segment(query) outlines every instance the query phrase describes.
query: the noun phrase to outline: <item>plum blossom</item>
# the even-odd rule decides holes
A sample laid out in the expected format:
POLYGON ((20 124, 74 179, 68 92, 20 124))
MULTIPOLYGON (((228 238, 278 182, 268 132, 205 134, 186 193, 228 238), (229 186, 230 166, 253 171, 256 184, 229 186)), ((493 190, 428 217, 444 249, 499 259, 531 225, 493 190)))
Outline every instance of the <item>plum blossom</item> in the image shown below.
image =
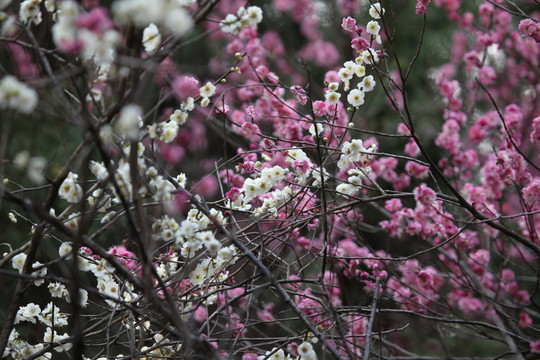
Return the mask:
POLYGON ((38 96, 35 90, 24 83, 19 81, 14 76, 8 75, 0 79, 0 107, 5 108, 3 109, 9 108, 20 111, 27 114, 32 112, 36 107, 38 103, 38 96))
POLYGON ((151 55, 157 51, 161 43, 161 36, 157 27, 154 23, 150 23, 143 31, 143 37, 142 42, 146 52, 151 55))

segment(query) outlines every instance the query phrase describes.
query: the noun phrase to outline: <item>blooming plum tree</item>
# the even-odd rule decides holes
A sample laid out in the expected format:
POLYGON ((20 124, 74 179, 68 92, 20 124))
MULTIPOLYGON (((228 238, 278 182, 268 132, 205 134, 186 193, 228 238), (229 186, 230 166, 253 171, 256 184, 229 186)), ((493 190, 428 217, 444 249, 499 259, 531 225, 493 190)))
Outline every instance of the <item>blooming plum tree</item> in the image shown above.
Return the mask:
POLYGON ((431 359, 500 358, 533 359, 540 357, 539 263, 540 251, 540 147, 540 10, 538 1, 481 0, 467 3, 456 0, 410 1, 335 0, 325 1, 116 0, 112 2, 60 0, 2 1, 0 105, 2 112, 0 205, 3 217, 1 281, 10 297, 2 298, 0 352, 5 359, 300 359, 431 359), (420 66, 439 30, 430 21, 433 16, 452 29, 451 53, 443 63, 420 66), (402 16, 418 28, 416 44, 403 46, 402 16), (416 98, 417 78, 429 83, 432 99, 416 98))

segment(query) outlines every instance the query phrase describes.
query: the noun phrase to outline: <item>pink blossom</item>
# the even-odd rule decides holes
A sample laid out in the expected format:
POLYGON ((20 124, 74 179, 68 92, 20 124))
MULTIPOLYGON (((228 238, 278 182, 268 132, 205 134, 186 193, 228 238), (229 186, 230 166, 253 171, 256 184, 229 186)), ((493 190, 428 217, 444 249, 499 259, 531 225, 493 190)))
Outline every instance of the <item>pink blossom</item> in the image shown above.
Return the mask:
POLYGON ((496 79, 496 75, 495 71, 492 67, 488 66, 484 66, 479 70, 478 75, 478 81, 483 85, 488 85, 492 84, 495 80, 496 79))
POLYGON ((259 128, 257 125, 250 122, 245 122, 242 126, 242 131, 244 135, 248 138, 253 138, 260 133, 260 129, 259 128))
POLYGON ((481 300, 475 298, 469 297, 463 297, 458 300, 458 307, 465 313, 478 313, 482 311, 484 307, 484 305, 481 300))
POLYGON ((198 306, 193 313, 193 317, 195 321, 202 323, 203 322, 207 319, 208 315, 208 314, 204 306, 198 306))
POLYGON ((430 3, 430 0, 417 0, 416 9, 416 14, 420 14, 421 15, 425 14, 430 3))
POLYGON ((475 263, 483 265, 487 265, 490 259, 490 255, 488 251, 484 249, 478 249, 473 253, 471 254, 471 258, 475 263))
POLYGON ((89 10, 95 7, 99 6, 100 2, 100 0, 83 0, 82 3, 83 7, 85 10, 89 10))
POLYGON ((531 19, 525 19, 521 20, 518 28, 521 35, 524 36, 529 36, 533 38, 536 42, 540 42, 540 23, 536 22, 531 19))
POLYGON ((532 182, 522 190, 524 200, 527 205, 532 206, 536 203, 540 201, 540 178, 537 177, 536 176, 532 182))
POLYGON ((480 59, 476 51, 470 51, 466 53, 464 57, 464 60, 466 64, 472 67, 481 67, 482 64, 480 59))
POLYGON ((532 124, 532 130, 530 138, 532 143, 537 146, 540 146, 540 116, 538 116, 533 119, 532 124))
POLYGON ((324 116, 327 112, 327 110, 326 105, 324 101, 316 100, 318 101, 313 102, 313 111, 315 116, 320 117, 324 116))
POLYGON ((350 16, 346 18, 343 18, 342 23, 341 25, 344 30, 348 32, 355 32, 356 30, 356 20, 352 18, 350 16))
POLYGON ((426 206, 431 206, 432 202, 436 200, 436 193, 424 183, 422 183, 422 184, 414 189, 415 200, 419 203, 426 206))
POLYGON ((507 283, 514 280, 515 276, 513 271, 509 269, 503 269, 501 273, 501 280, 505 283, 507 283))
POLYGON ((216 106, 215 111, 218 114, 228 114, 230 110, 230 108, 229 106, 225 104, 225 105, 220 104, 216 106))
POLYGON ((222 182, 232 188, 233 187, 241 188, 243 184, 244 180, 244 179, 241 175, 237 174, 235 174, 231 169, 228 169, 220 171, 219 175, 222 182))
POLYGON ((426 179, 428 176, 429 171, 429 167, 418 163, 413 161, 408 161, 405 166, 406 171, 411 175, 418 179, 426 179))
MULTIPOLYGON (((18 76, 24 78, 30 78, 30 79, 39 77, 39 70, 36 64, 34 63, 32 55, 20 45, 13 43, 5 43, 10 52, 13 57, 12 63, 15 68, 15 71, 18 76)), ((74 53, 78 51, 82 48, 82 41, 75 41, 69 42, 65 41, 66 49, 63 48, 63 43, 59 46, 64 52, 69 53, 74 53), (68 45, 73 45, 73 48, 72 48, 68 45)))
POLYGON ((258 360, 259 358, 257 354, 252 352, 245 352, 242 356, 242 360, 258 360))
POLYGON ((368 49, 370 46, 369 47, 369 42, 365 39, 359 36, 358 36, 351 41, 351 47, 356 50, 356 51, 361 52, 368 49))
POLYGON ((229 198, 232 202, 237 201, 241 193, 239 188, 235 187, 232 187, 229 192, 226 193, 227 198, 229 198))
POLYGON ((525 290, 519 290, 513 295, 514 299, 515 302, 520 305, 526 305, 530 302, 530 298, 529 293, 525 290))
POLYGON ((205 197, 210 197, 215 194, 218 189, 218 184, 217 180, 215 176, 210 176, 210 175, 204 177, 196 183, 193 187, 193 191, 198 194, 202 195, 205 197))
MULTIPOLYGON (((401 122, 400 124, 399 122, 397 129, 398 133, 405 135, 410 135, 410 131, 407 125, 406 124, 401 122)), ((411 139, 411 140, 415 141, 412 139, 411 139)))
POLYGON ((105 30, 112 28, 114 26, 113 22, 110 18, 107 9, 103 7, 97 7, 92 9, 89 13, 83 13, 77 18, 76 23, 79 28, 84 28, 97 33, 101 33, 105 30))
POLYGON ((159 145, 161 155, 165 161, 170 164, 176 164, 181 161, 184 157, 186 152, 184 147, 179 145, 173 144, 165 144, 163 143, 159 145))
POLYGON ((125 246, 121 245, 117 246, 113 246, 113 247, 109 249, 108 253, 116 257, 118 261, 128 269, 132 270, 139 264, 137 264, 135 255, 130 251, 127 250, 125 246))
POLYGON ((333 70, 325 73, 324 80, 325 83, 340 82, 341 82, 340 78, 337 71, 333 71, 333 70))
POLYGON ((195 98, 199 96, 199 81, 193 77, 189 76, 178 76, 173 80, 172 88, 176 96, 180 101, 184 101, 189 97, 195 98))
POLYGON ((306 250, 309 250, 311 247, 311 240, 306 237, 302 236, 296 240, 298 247, 299 248, 301 249, 302 248, 306 250))
POLYGON ((393 184, 394 188, 399 191, 404 189, 409 186, 410 182, 410 176, 403 172, 404 173, 400 173, 398 177, 395 180, 394 178, 393 184))
POLYGON ((529 315, 525 312, 521 312, 519 315, 519 326, 522 328, 526 328, 532 325, 533 322, 529 315))
POLYGON ((326 68, 330 68, 334 66, 338 63, 339 57, 339 53, 336 47, 333 43, 320 40, 316 40, 307 44, 304 48, 300 50, 299 55, 302 58, 311 59, 318 65, 326 68))
POLYGON ((387 200, 385 203, 385 208, 389 211, 393 213, 401 209, 403 205, 400 199, 394 198, 396 199, 387 200))
POLYGON ((294 85, 290 87, 291 94, 292 93, 295 97, 296 99, 300 104, 305 105, 307 102, 307 98, 305 90, 300 86, 298 85, 294 85))
POLYGON ((490 25, 492 17, 494 11, 494 7, 493 5, 486 2, 487 3, 482 3, 478 8, 478 12, 480 20, 483 26, 487 28, 490 25))
POLYGON ((537 341, 532 341, 529 343, 530 347, 532 353, 540 352, 540 340, 535 340, 537 341))

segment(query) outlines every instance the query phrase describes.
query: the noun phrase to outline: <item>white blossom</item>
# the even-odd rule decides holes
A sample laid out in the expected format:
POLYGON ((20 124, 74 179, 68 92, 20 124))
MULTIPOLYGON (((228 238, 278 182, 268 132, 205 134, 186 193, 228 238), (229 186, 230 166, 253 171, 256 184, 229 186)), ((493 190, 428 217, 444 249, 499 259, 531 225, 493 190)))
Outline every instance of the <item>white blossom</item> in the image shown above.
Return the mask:
POLYGON ((36 185, 40 185, 44 183, 46 179, 45 180, 44 172, 46 167, 47 161, 44 157, 40 156, 33 156, 29 161, 27 171, 27 175, 30 181, 36 185))
POLYGON ((377 21, 371 20, 373 21, 369 21, 366 26, 366 32, 372 35, 373 36, 377 36, 380 30, 380 26, 377 21))
POLYGON ((82 199, 83 193, 82 187, 76 182, 78 175, 74 174, 75 173, 70 172, 64 180, 60 187, 58 191, 58 195, 62 198, 66 200, 71 203, 77 203, 82 199))
POLYGON ((41 0, 25 0, 20 4, 19 14, 19 18, 22 23, 26 23, 30 21, 37 25, 41 23, 42 19, 42 15, 40 10, 40 6, 41 0))
POLYGON ((21 306, 16 314, 15 323, 16 324, 22 321, 27 321, 35 324, 36 322, 36 318, 41 312, 40 306, 33 303, 30 303, 25 306, 21 306))
POLYGON ((204 86, 200 88, 200 95, 203 97, 208 97, 208 98, 214 95, 215 93, 215 87, 211 82, 207 82, 204 86))
POLYGON ((372 18, 376 19, 380 19, 383 14, 384 16, 385 9, 383 8, 382 7, 380 3, 374 3, 376 4, 372 4, 369 9, 369 14, 372 18))
POLYGON ((376 83, 373 76, 371 75, 369 75, 364 78, 362 82, 358 84, 358 88, 363 90, 364 92, 368 92, 373 90, 376 84, 376 83))
POLYGON ((231 14, 227 14, 224 20, 220 22, 220 26, 223 32, 234 34, 236 34, 240 31, 248 27, 254 27, 261 22, 263 17, 263 13, 261 8, 257 6, 251 6, 246 9, 244 7, 240 7, 237 11, 237 15, 231 14))
POLYGON ((321 137, 324 131, 324 127, 321 123, 317 123, 311 125, 308 131, 314 137, 318 136, 321 137))
POLYGON ((347 97, 347 100, 351 106, 357 107, 362 105, 363 103, 364 105, 364 92, 358 89, 354 89, 349 92, 349 93, 347 97))
POLYGON ((116 131, 121 135, 123 135, 126 139, 131 140, 138 140, 139 136, 142 111, 141 107, 134 104, 130 104, 125 106, 121 111, 116 122, 115 127, 116 131))
POLYGON ((177 109, 170 117, 169 119, 174 121, 180 126, 185 124, 187 120, 188 116, 187 112, 177 109))
POLYGON ((24 253, 19 253, 12 258, 12 267, 20 272, 22 272, 26 259, 27 255, 24 253))
POLYGON ((27 114, 32 112, 35 108, 37 106, 38 100, 37 92, 32 88, 16 79, 14 76, 8 75, 0 80, 0 107, 4 108, 9 108, 17 110, 27 114))
POLYGON ((146 52, 151 55, 157 51, 161 43, 161 36, 157 27, 154 23, 150 23, 143 31, 143 37, 142 42, 146 52))
POLYGON ((339 102, 341 95, 341 94, 334 91, 327 91, 325 95, 325 100, 326 100, 328 104, 336 104, 339 102))

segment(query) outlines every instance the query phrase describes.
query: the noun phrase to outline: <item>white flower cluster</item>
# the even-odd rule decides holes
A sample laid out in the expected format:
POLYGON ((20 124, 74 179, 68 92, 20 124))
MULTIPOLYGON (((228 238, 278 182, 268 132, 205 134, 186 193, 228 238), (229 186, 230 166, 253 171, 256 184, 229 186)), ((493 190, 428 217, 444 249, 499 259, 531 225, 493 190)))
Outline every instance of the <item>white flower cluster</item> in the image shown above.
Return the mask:
POLYGON ((193 27, 193 20, 188 11, 187 8, 193 4, 196 0, 184 0, 180 1, 170 0, 156 0, 152 1, 144 0, 120 0, 113 3, 112 8, 113 14, 120 25, 134 25, 141 28, 145 28, 151 24, 162 27, 173 35, 178 36, 183 36, 193 27))
POLYGON ((367 164, 373 155, 372 154, 376 149, 375 145, 373 144, 367 148, 364 147, 361 139, 355 139, 350 142, 344 142, 342 149, 342 154, 337 164, 339 169, 343 171, 347 170, 352 163, 356 168, 348 169, 348 183, 339 184, 336 188, 337 192, 349 196, 359 191, 364 179, 369 176, 371 169, 367 164))
POLYGON ((288 173, 288 169, 284 169, 277 165, 270 168, 263 168, 260 173, 258 177, 254 179, 250 178, 245 179, 243 186, 241 190, 244 195, 244 201, 247 202, 260 195, 268 193, 279 181, 283 180, 287 173, 288 173))
MULTIPOLYGON (((42 264, 37 261, 32 264, 33 269, 40 268, 32 273, 32 275, 38 277, 34 282, 34 286, 40 286, 45 281, 41 278, 47 274, 47 267, 41 267, 42 264)), ((19 253, 12 258, 12 267, 22 273, 23 269, 27 256, 25 253, 19 253)))
POLYGON ((174 119, 170 119, 166 121, 154 124, 148 126, 148 133, 151 139, 156 139, 165 143, 169 143, 173 141, 176 137, 178 133, 179 127, 178 123, 174 119))
MULTIPOLYGON (((133 287, 131 283, 123 283, 122 288, 119 284, 114 273, 114 269, 105 259, 95 259, 87 255, 83 250, 79 250, 77 261, 80 271, 86 272, 90 271, 97 278, 97 288, 100 294, 106 295, 106 302, 112 307, 117 304, 114 300, 133 301, 132 291, 133 287)), ((70 297, 64 293, 63 286, 56 283, 49 283, 49 290, 53 297, 61 297, 70 303, 70 297)), ((59 255, 64 256, 69 255, 72 251, 70 243, 63 243, 59 249, 59 255)), ((79 292, 80 306, 86 307, 88 299, 88 294, 83 288, 79 292)))
POLYGON ((78 203, 82 198, 83 194, 83 190, 81 186, 77 182, 78 175, 70 172, 64 180, 59 189, 58 194, 60 197, 71 203, 78 203))
POLYGON ((240 31, 250 26, 254 27, 262 21, 263 14, 261 8, 257 6, 251 6, 247 8, 241 7, 239 8, 236 15, 232 14, 228 14, 225 18, 220 24, 222 31, 227 33, 236 34, 240 31))
POLYGON ((111 206, 111 199, 110 197, 106 195, 105 191, 102 189, 98 188, 92 192, 91 196, 88 197, 87 200, 90 206, 97 210, 99 212, 106 212, 111 206))
POLYGON ((338 168, 342 171, 346 170, 350 164, 354 164, 362 166, 373 156, 372 153, 376 151, 376 146, 373 144, 366 148, 364 147, 361 139, 355 139, 350 142, 348 141, 344 142, 341 150, 342 154, 338 162, 338 168))
POLYGON ((80 213, 78 212, 74 213, 69 214, 69 215, 65 222, 65 225, 72 230, 75 231, 79 228, 80 220, 81 220, 80 213))
POLYGON ((310 159, 304 151, 299 148, 295 148, 293 147, 287 151, 286 160, 295 171, 295 177, 294 182, 297 184, 305 184, 307 180, 312 174, 312 172, 315 167, 310 159), (299 165, 303 165, 300 171, 299 165))
POLYGON ((215 87, 212 83, 208 82, 205 85, 199 89, 200 93, 201 99, 200 105, 203 107, 207 107, 210 103, 210 99, 209 98, 215 94, 215 87))
POLYGON ((265 214, 269 214, 273 216, 278 216, 278 209, 285 205, 288 202, 295 198, 296 193, 293 189, 287 186, 282 189, 277 189, 268 194, 270 196, 265 197, 261 206, 257 208, 253 211, 253 215, 259 217, 265 214))
MULTIPOLYGON (((3 357, 11 356, 14 359, 25 359, 43 350, 46 344, 59 344, 53 348, 57 352, 69 351, 73 345, 68 341, 69 335, 65 333, 61 335, 56 332, 55 328, 65 327, 68 323, 68 318, 66 314, 60 312, 59 308, 50 301, 42 310, 38 304, 31 303, 18 308, 14 323, 27 322, 34 324, 38 322, 46 326, 43 338, 43 342, 33 345, 20 338, 18 333, 14 328, 11 333, 3 357)), ((39 359, 52 359, 52 353, 46 353, 36 358, 39 359)))
POLYGON ((289 355, 285 358, 285 353, 283 349, 281 349, 273 348, 272 350, 268 351, 263 355, 259 356, 258 357, 259 360, 280 360, 291 359, 289 355))
MULTIPOLYGON (((178 109, 177 108, 173 114, 172 113, 169 119, 176 122, 179 126, 181 126, 185 124, 187 120, 188 116, 188 114, 187 110, 178 109)), ((192 99, 194 98, 189 98, 192 99)))
MULTIPOLYGON (((151 347, 145 346, 141 347, 141 355, 140 360, 147 360, 162 359, 173 358, 175 354, 175 351, 178 352, 180 351, 182 345, 180 343, 176 346, 168 345, 164 345, 172 343, 161 334, 154 334, 153 338, 155 345, 151 347)), ((101 358, 97 359, 101 360, 101 358)))
POLYGON ((225 206, 226 208, 238 211, 250 211, 252 207, 252 205, 248 203, 250 202, 245 201, 245 196, 241 193, 235 201, 231 201, 230 199, 227 199, 225 206))
MULTIPOLYGON (((153 198, 158 201, 166 203, 171 200, 176 189, 173 183, 166 179, 161 175, 157 174, 157 170, 151 166, 146 173, 148 180, 148 187, 153 193, 153 198)), ((142 187, 139 191, 140 194, 144 194, 146 188, 142 187)))
MULTIPOLYGON (((206 230, 211 223, 209 218, 197 209, 191 209, 188 213, 187 218, 181 222, 180 226, 174 234, 174 238, 175 246, 181 249, 182 256, 188 257, 192 257, 196 252, 204 247, 211 255, 215 255, 217 251, 221 248, 221 243, 214 236, 212 231, 206 230)), ((226 223, 222 213, 214 209, 212 210, 211 215, 216 218, 219 223, 224 224, 226 223)))
MULTIPOLYGON (((176 109, 172 115, 170 116, 168 121, 161 122, 156 124, 148 125, 148 134, 152 139, 161 141, 167 143, 173 142, 178 133, 179 127, 185 124, 188 118, 188 113, 194 109, 194 99, 190 96, 185 102, 181 104, 180 109, 176 109)), ((204 92, 205 95, 210 96, 214 94, 215 88, 213 84, 209 83, 202 88, 201 89, 201 97, 206 88, 207 89, 211 85, 211 91, 204 92)), ((206 105, 208 105, 209 101, 208 97, 203 97, 201 104, 202 106, 203 101, 207 101, 206 105)))
POLYGON ((79 5, 73 0, 62 1, 58 5, 58 9, 55 13, 57 16, 57 22, 53 25, 52 30, 53 39, 56 45, 61 48, 65 48, 77 44, 81 45, 80 55, 84 61, 88 61, 92 59, 97 66, 110 65, 113 61, 115 57, 115 50, 120 41, 121 37, 117 31, 110 29, 105 30, 101 33, 97 33, 88 29, 78 27, 76 23, 79 13, 79 5))
POLYGON ((13 162, 17 169, 22 170, 26 168, 28 177, 31 182, 38 185, 45 183, 46 179, 44 175, 45 169, 46 171, 47 161, 44 157, 40 156, 36 156, 30 157, 30 152, 23 150, 15 155, 13 162))
POLYGON ((337 104, 341 98, 341 94, 338 92, 339 88, 339 83, 335 82, 331 82, 333 83, 328 84, 327 90, 325 94, 325 99, 328 104, 337 104))
POLYGON ((101 181, 105 181, 108 177, 108 172, 106 168, 103 163, 92 160, 89 167, 91 171, 97 179, 101 181))
POLYGON ((344 88, 347 92, 350 87, 350 83, 354 76, 361 80, 359 82, 356 89, 351 90, 347 96, 347 100, 351 106, 357 107, 364 104, 365 93, 373 90, 376 84, 373 75, 365 76, 365 67, 363 64, 367 58, 375 59, 377 55, 374 50, 368 50, 365 51, 353 61, 348 61, 344 63, 343 67, 339 70, 338 74, 344 84, 344 88))
MULTIPOLYGON (((376 51, 372 48, 367 48, 358 54, 354 61, 348 61, 344 63, 342 68, 338 71, 338 75, 343 84, 343 89, 348 92, 352 81, 356 76, 359 81, 357 87, 347 94, 347 100, 350 105, 354 107, 358 107, 364 104, 365 98, 365 93, 373 90, 376 84, 373 75, 366 76, 366 69, 365 64, 372 65, 378 63, 379 57, 376 51)), ((340 101, 341 94, 338 93, 339 83, 330 83, 325 94, 325 99, 328 104, 336 104, 340 101)), ((381 38, 379 34, 381 28, 377 21, 373 20, 366 25, 366 32, 371 35, 375 42, 381 44, 381 38)), ((374 19, 378 19, 384 14, 384 10, 378 2, 370 7, 369 13, 374 19)))
POLYGON ((348 183, 339 184, 336 188, 336 191, 341 194, 351 196, 359 191, 363 182, 363 179, 368 177, 368 176, 371 171, 371 167, 366 167, 361 170, 357 169, 350 169, 348 172, 349 177, 347 178, 348 183))
MULTIPOLYGON (((187 218, 179 224, 174 219, 167 216, 157 220, 153 225, 156 239, 160 239, 174 242, 174 247, 179 249, 182 256, 186 258, 194 258, 197 253, 204 248, 208 256, 200 261, 190 273, 189 278, 192 285, 199 286, 208 282, 220 282, 226 280, 228 274, 225 267, 233 264, 236 260, 237 249, 232 245, 223 247, 220 241, 215 237, 214 232, 207 229, 211 223, 208 217, 196 209, 192 209, 187 213, 187 218)), ((176 262, 170 259, 177 259, 178 255, 175 252, 166 256, 170 261, 161 263, 157 268, 157 272, 166 284, 170 281, 176 281, 174 276, 177 270, 176 262)), ((220 223, 225 225, 226 222, 221 212, 212 209, 210 214, 220 223)))
POLYGON ((375 3, 370 6, 369 10, 369 14, 374 20, 367 23, 366 28, 366 32, 374 38, 377 43, 381 44, 381 39, 379 34, 380 26, 376 20, 382 19, 380 18, 385 14, 385 10, 380 3, 375 3))
MULTIPOLYGON (((114 175, 114 178, 119 190, 120 190, 120 194, 117 193, 117 189, 112 184, 110 185, 114 195, 112 200, 116 203, 121 203, 120 195, 129 201, 133 198, 133 190, 130 171, 130 166, 129 162, 124 159, 121 159, 114 175)), ((139 194, 147 192, 144 188, 141 187, 139 194)))
MULTIPOLYGON (((14 323, 28 322, 34 324, 41 324, 45 326, 43 342, 33 345, 20 338, 18 332, 14 329, 11 334, 3 357, 10 356, 14 359, 25 359, 43 350, 47 344, 54 344, 53 349, 57 352, 69 351, 72 346, 68 334, 59 334, 56 329, 68 326, 68 315, 61 312, 60 308, 50 301, 42 310, 38 304, 30 303, 18 309, 14 323)), ((84 250, 80 249, 76 259, 80 271, 93 273, 97 280, 97 288, 100 294, 106 295, 106 302, 111 306, 116 306, 115 300, 132 301, 137 301, 137 297, 133 293, 133 286, 129 283, 123 283, 122 287, 118 286, 119 281, 114 274, 114 268, 105 260, 89 256, 84 250)), ((64 299, 67 303, 71 302, 71 296, 65 285, 57 282, 50 282, 47 287, 52 298, 64 299)), ((12 258, 12 266, 20 271, 26 260, 26 254, 22 253, 12 258)), ((72 245, 64 241, 59 248, 58 252, 61 257, 72 256, 72 245)), ((88 303, 88 291, 79 288, 79 303, 82 307, 86 307, 88 303)), ((52 359, 52 353, 46 353, 36 359, 52 359)), ((44 276, 47 268, 43 268, 33 274, 44 276)), ((41 285, 43 280, 33 283, 37 286, 41 285)), ((36 262, 34 268, 42 266, 36 262)))
MULTIPOLYGON (((150 197, 154 200, 160 202, 166 202, 171 201, 176 190, 175 185, 163 176, 158 173, 157 169, 152 166, 147 166, 146 160, 143 155, 146 147, 140 141, 137 145, 137 168, 142 181, 138 189, 133 189, 131 178, 129 158, 132 147, 128 144, 123 144, 123 153, 125 158, 120 159, 114 171, 114 179, 121 193, 117 194, 117 189, 110 180, 109 173, 104 164, 100 162, 90 161, 90 169, 92 173, 104 186, 93 191, 91 195, 88 199, 89 204, 97 210, 101 212, 109 212, 101 219, 102 223, 107 222, 116 213, 110 209, 112 205, 121 203, 120 194, 129 201, 133 198, 134 192, 143 197, 150 197)), ((185 174, 180 174, 176 180, 181 186, 185 186, 186 180, 185 174)))
POLYGON ((37 25, 42 22, 42 14, 40 10, 40 5, 43 0, 25 0, 21 2, 19 10, 19 19, 24 25, 30 21, 37 25))
POLYGON ((38 100, 37 92, 32 88, 16 79, 14 76, 8 75, 0 80, 0 107, 5 109, 8 108, 14 109, 26 113, 31 113, 35 108, 37 106, 38 100))

